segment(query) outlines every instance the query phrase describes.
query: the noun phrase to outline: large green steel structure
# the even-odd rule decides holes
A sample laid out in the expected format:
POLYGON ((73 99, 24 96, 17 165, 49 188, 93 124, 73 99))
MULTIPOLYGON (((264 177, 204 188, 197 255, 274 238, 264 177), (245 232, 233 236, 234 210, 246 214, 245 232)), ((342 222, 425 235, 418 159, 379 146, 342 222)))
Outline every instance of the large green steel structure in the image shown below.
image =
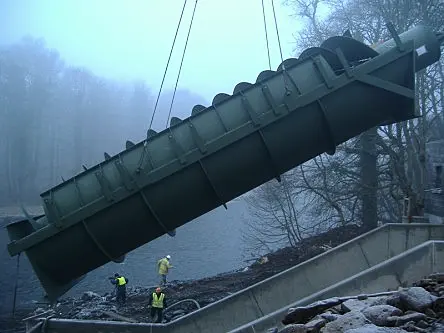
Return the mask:
POLYGON ((8 226, 11 243, 7 246, 11 257, 25 251, 49 299, 55 299, 67 291, 85 274, 111 261, 119 262, 126 253, 166 233, 172 234, 176 228, 268 181, 324 152, 333 154, 337 145, 373 127, 414 118, 418 116, 415 112, 415 73, 439 60, 443 36, 423 26, 419 26, 398 36, 392 29, 393 39, 373 49, 347 36, 338 36, 327 39, 321 46, 305 50, 298 59, 292 58, 285 60, 276 71, 262 71, 254 84, 242 82, 234 87, 233 95, 217 94, 210 107, 194 106, 190 117, 184 119, 172 118, 170 127, 161 132, 148 131, 146 140, 134 145, 128 145, 126 150, 79 174, 41 194, 45 215, 32 219, 31 217, 8 226))

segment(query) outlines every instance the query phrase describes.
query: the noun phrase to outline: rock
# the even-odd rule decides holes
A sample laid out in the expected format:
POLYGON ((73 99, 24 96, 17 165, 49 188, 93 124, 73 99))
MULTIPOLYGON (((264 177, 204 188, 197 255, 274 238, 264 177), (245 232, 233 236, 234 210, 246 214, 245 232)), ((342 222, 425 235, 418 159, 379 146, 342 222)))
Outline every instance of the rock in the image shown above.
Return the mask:
POLYGON ((355 328, 358 328, 370 323, 370 322, 361 312, 357 311, 352 311, 340 316, 334 321, 327 323, 322 330, 322 332, 327 333, 343 333, 347 330, 355 328))
POLYGON ((278 331, 278 333, 307 333, 308 331, 304 324, 291 324, 289 325, 288 325, 284 328, 278 331))
POLYGON ((386 304, 389 305, 396 307, 400 309, 403 309, 403 306, 400 294, 398 293, 391 295, 386 298, 386 304))
POLYGON ((328 311, 327 312, 320 314, 319 317, 329 322, 336 320, 340 317, 340 315, 334 314, 328 311))
POLYGON ((98 299, 102 300, 102 297, 98 294, 91 291, 87 291, 82 294, 81 298, 83 301, 100 300, 98 299))
POLYGON ((373 324, 368 324, 358 328, 349 329, 343 332, 346 333, 406 333, 408 332, 400 328, 379 327, 373 324))
POLYGON ((316 318, 305 324, 305 328, 306 327, 308 332, 313 333, 318 333, 322 327, 324 327, 327 322, 328 321, 322 318, 316 318))
POLYGON ((292 324, 305 323, 319 314, 328 309, 341 304, 343 302, 338 298, 332 298, 316 302, 303 307, 292 308, 282 321, 284 325, 292 324))
POLYGON ((433 303, 433 308, 438 311, 443 310, 444 310, 444 297, 439 297, 435 299, 433 303))
POLYGON ((434 273, 429 276, 430 279, 435 280, 439 283, 444 283, 444 273, 434 273))
POLYGON ((426 318, 426 315, 422 313, 416 312, 412 313, 406 314, 402 316, 391 316, 387 318, 388 325, 399 326, 401 326, 409 322, 417 322, 426 318))
POLYGON ((425 329, 431 326, 430 325, 429 323, 428 323, 424 320, 420 320, 416 323, 416 327, 417 327, 425 329))
POLYGON ((390 305, 376 305, 363 309, 362 312, 366 318, 374 324, 378 326, 386 326, 388 323, 387 318, 393 316, 399 316, 404 313, 399 309, 390 305))
POLYGON ((356 311, 360 311, 370 306, 378 305, 382 305, 386 303, 386 301, 387 297, 377 297, 373 298, 367 298, 362 300, 354 299, 350 299, 341 304, 341 311, 343 312, 356 311))
POLYGON ((431 309, 429 308, 427 309, 423 312, 427 315, 426 316, 434 318, 438 317, 437 316, 436 313, 431 309))
POLYGON ((400 327, 406 331, 411 332, 425 332, 427 331, 421 328, 416 327, 414 322, 412 321, 411 321, 400 327))
POLYGON ((402 306, 409 310, 420 311, 420 312, 431 306, 433 303, 434 299, 430 293, 421 287, 413 287, 406 290, 400 291, 399 293, 402 304, 402 306))

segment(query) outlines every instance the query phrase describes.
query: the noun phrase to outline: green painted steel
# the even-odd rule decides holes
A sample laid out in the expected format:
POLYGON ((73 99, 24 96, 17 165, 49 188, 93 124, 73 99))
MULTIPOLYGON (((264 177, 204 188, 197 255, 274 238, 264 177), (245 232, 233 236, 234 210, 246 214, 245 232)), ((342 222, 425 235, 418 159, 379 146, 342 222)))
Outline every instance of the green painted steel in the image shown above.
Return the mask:
POLYGON ((211 107, 195 106, 190 117, 186 119, 172 118, 170 128, 158 133, 150 130, 145 141, 135 144, 127 141, 127 149, 114 156, 105 155, 105 161, 42 193, 45 215, 36 221, 30 219, 8 226, 11 242, 7 247, 11 256, 25 251, 49 298, 55 299, 71 288, 76 279, 110 261, 120 262, 126 253, 166 233, 173 235, 176 228, 266 182, 310 159, 325 152, 333 154, 337 145, 375 126, 416 117, 414 98, 414 72, 439 60, 440 44, 438 37, 423 26, 397 43, 381 46, 380 53, 349 37, 331 37, 319 47, 305 50, 298 59, 286 59, 276 71, 261 72, 255 84, 239 83, 234 89, 233 95, 217 94, 211 107), (425 43, 427 52, 417 52, 425 43))

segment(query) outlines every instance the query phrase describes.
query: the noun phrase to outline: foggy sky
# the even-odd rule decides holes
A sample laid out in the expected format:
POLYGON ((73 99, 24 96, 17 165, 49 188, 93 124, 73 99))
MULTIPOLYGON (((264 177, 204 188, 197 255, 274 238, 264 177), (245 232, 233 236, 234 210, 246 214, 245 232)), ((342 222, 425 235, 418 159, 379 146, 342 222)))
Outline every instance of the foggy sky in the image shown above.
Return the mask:
MULTIPOLYGON (((149 83, 154 93, 158 91, 182 8, 183 0, 135 0, 127 1, 105 0, 0 0, 0 44, 15 42, 25 34, 45 38, 48 47, 56 48, 69 65, 84 66, 92 70, 95 74, 112 79, 144 79, 149 83)), ((269 69, 262 14, 261 0, 199 0, 178 88, 186 88, 201 95, 210 101, 219 92, 231 93, 235 85, 241 81, 255 82, 257 76, 262 70, 269 69)), ((301 27, 290 15, 290 9, 282 6, 280 0, 274 0, 282 49, 284 59, 291 56, 294 46, 293 34, 301 27)), ((184 16, 163 90, 174 88, 194 3, 188 0, 184 16)), ((276 69, 281 61, 270 0, 265 0, 270 46, 272 69, 276 69)))

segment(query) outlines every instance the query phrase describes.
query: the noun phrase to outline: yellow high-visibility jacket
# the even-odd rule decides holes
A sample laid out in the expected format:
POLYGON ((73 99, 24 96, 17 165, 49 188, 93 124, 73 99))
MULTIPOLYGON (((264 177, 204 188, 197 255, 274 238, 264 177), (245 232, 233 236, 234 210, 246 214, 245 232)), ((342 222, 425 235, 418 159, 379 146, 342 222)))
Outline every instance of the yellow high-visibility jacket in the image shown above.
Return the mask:
POLYGON ((155 308, 163 308, 164 306, 164 302, 165 294, 161 293, 159 296, 155 293, 153 293, 152 296, 152 307, 155 308))
POLYGON ((125 278, 123 277, 118 277, 117 279, 116 277, 117 285, 120 286, 125 285, 127 282, 125 278))
POLYGON ((165 275, 169 272, 168 271, 172 266, 166 258, 163 258, 158 261, 158 270, 159 274, 164 275, 165 275))

